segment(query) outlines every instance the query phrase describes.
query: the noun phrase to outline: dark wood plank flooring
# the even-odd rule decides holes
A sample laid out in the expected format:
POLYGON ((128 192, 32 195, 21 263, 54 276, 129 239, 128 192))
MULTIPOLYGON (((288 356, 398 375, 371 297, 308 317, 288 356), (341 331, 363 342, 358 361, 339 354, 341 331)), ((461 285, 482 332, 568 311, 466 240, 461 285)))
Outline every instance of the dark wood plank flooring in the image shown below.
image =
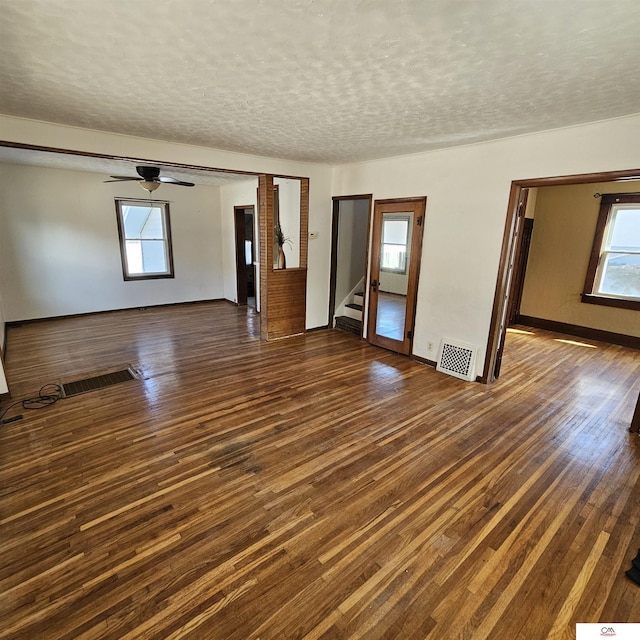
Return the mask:
POLYGON ((132 364, 144 378, 64 400, 41 411, 21 411, 24 420, 0 426, 0 638, 63 640, 191 639, 196 640, 481 638, 520 640, 573 637, 575 621, 640 622, 640 589, 623 575, 640 546, 640 438, 628 431, 640 385, 639 352, 594 342, 590 346, 556 341, 563 337, 539 330, 509 334, 501 380, 488 387, 458 380, 332 329, 269 343, 259 342, 259 322, 251 309, 212 303, 113 313, 28 324, 9 329, 6 358, 12 394, 34 394, 43 383, 67 381, 132 364))

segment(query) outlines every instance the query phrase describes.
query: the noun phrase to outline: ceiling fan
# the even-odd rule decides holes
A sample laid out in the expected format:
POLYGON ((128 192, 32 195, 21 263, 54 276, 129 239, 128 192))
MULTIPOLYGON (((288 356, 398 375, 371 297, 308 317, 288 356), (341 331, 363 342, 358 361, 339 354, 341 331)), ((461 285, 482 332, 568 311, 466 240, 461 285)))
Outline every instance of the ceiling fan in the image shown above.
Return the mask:
POLYGON ((139 177, 119 176, 111 176, 112 180, 107 180, 103 182, 114 182, 137 181, 142 188, 150 192, 155 190, 163 183, 189 187, 193 187, 194 183, 179 180, 175 178, 164 176, 160 176, 160 168, 151 166, 135 166, 139 177))

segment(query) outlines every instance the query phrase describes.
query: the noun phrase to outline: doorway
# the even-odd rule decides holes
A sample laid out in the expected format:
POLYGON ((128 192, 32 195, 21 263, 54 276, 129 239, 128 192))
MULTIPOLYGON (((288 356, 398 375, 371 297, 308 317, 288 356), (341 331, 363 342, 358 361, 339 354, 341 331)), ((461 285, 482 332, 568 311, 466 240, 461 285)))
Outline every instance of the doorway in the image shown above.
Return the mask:
POLYGON ((255 266, 256 255, 254 239, 254 206, 234 206, 236 261, 237 301, 238 305, 247 305, 256 308, 256 289, 255 266))
MULTIPOLYGON (((631 170, 561 176, 557 177, 514 181, 511 188, 498 274, 484 368, 481 381, 488 384, 499 377, 501 363, 508 326, 511 319, 518 310, 516 304, 517 284, 520 277, 518 265, 524 263, 524 258, 518 260, 522 255, 524 244, 524 215, 528 193, 533 188, 585 185, 605 182, 629 184, 629 181, 640 179, 640 169, 631 170)), ((566 333, 568 328, 581 329, 584 327, 575 327, 558 322, 548 323, 543 328, 566 333)), ((602 339, 602 335, 596 338, 593 332, 598 330, 589 330, 594 339, 602 339)), ((521 314, 517 313, 515 318, 522 318, 521 314)), ((599 334, 609 334, 606 330, 599 334)), ((609 335, 622 335, 617 333, 609 335)))
POLYGON ((369 229, 372 194, 333 198, 332 234, 330 292, 328 326, 338 328, 362 337, 363 333, 363 317, 365 305, 365 286, 367 262, 369 229))
POLYGON ((411 353, 414 328, 418 279, 426 203, 426 197, 375 201, 374 205, 371 271, 369 283, 369 293, 367 339, 372 344, 406 355, 411 353))

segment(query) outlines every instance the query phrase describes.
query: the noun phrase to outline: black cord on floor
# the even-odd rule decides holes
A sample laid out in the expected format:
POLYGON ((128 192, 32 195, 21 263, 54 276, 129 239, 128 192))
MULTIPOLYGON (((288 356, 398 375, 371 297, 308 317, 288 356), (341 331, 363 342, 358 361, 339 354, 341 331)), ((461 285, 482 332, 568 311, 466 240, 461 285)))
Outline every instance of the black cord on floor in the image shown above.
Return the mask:
MULTIPOLYGON (((17 401, 9 405, 0 415, 0 425, 5 424, 4 418, 11 409, 16 406, 21 406, 26 410, 35 410, 44 408, 54 404, 63 396, 63 391, 61 385, 50 383, 41 387, 39 391, 38 396, 17 401)), ((7 422, 12 421, 10 418, 7 422)))

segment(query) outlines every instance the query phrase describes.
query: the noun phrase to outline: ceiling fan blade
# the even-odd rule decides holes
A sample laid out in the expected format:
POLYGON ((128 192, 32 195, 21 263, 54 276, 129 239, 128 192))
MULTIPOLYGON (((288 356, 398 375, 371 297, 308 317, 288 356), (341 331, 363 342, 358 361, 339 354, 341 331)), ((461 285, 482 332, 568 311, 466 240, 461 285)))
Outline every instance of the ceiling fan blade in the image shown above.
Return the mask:
POLYGON ((172 184, 181 186, 185 186, 192 187, 196 184, 189 182, 183 181, 170 177, 161 176, 156 179, 163 183, 172 184))
POLYGON ((138 181, 141 179, 140 178, 125 176, 112 176, 114 175, 110 176, 113 180, 107 180, 103 182, 109 182, 128 181, 138 181))

